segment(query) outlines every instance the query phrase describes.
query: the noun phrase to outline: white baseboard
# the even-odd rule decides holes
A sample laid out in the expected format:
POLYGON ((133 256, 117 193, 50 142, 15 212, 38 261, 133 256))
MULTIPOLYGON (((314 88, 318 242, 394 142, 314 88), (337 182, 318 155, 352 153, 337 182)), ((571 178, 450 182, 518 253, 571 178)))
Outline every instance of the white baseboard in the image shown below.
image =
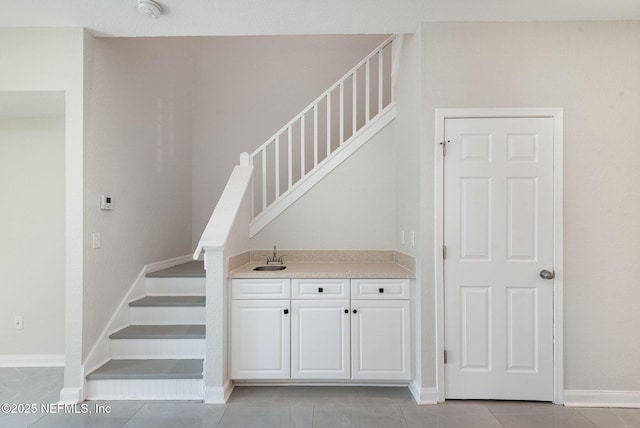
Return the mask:
POLYGON ((90 373, 110 359, 110 334, 132 323, 131 322, 129 308, 129 302, 138 298, 143 297, 146 293, 146 274, 174 266, 191 261, 191 254, 145 265, 127 292, 120 301, 118 306, 104 328, 96 342, 92 347, 87 357, 83 363, 84 373, 90 373))
POLYGON ((79 403, 84 401, 83 393, 81 388, 63 388, 60 393, 60 398, 59 403, 64 404, 72 404, 79 403))
POLYGON ((564 390, 564 405, 567 407, 612 407, 635 408, 640 408, 640 391, 619 391, 597 390, 564 390))
POLYGON ((234 388, 233 382, 227 380, 222 387, 205 387, 205 391, 204 402, 208 404, 225 404, 228 400, 234 388))
POLYGON ((169 259, 163 261, 152 263, 145 265, 145 269, 144 272, 145 274, 154 272, 188 262, 193 261, 193 257, 189 253, 189 255, 180 256, 175 258, 169 259))
POLYGON ((409 389, 417 404, 421 405, 438 404, 438 394, 436 388, 423 388, 413 380, 409 385, 409 389))
POLYGON ((28 355, 0 355, 0 367, 64 367, 64 354, 30 354, 28 355))

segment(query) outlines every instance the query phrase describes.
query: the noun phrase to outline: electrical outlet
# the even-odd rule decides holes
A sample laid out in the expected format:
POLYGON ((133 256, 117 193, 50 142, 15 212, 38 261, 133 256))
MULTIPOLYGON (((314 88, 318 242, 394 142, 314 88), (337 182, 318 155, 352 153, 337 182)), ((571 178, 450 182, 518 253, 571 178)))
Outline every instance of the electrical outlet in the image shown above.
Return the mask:
POLYGON ((22 330, 23 328, 23 316, 19 315, 16 315, 14 319, 14 328, 17 330, 22 330))
POLYGON ((402 230, 400 236, 401 244, 404 245, 405 245, 405 232, 406 231, 402 230))
POLYGON ((411 231, 410 236, 410 243, 412 247, 415 246, 415 231, 411 231))

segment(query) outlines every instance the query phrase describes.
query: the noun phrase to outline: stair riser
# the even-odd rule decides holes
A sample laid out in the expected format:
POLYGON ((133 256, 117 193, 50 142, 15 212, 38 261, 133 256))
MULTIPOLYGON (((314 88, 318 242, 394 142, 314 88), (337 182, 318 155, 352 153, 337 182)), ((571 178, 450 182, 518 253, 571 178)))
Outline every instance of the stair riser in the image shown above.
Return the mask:
POLYGON ((151 296, 170 295, 194 295, 201 296, 205 295, 205 277, 198 277, 196 278, 146 278, 146 283, 147 295, 151 296))
POLYGON ((205 307, 197 306, 192 307, 130 307, 131 324, 144 325, 178 325, 205 324, 205 307))
POLYGON ((107 379, 103 380, 89 380, 87 383, 87 400, 204 400, 204 383, 202 379, 128 379, 124 380, 118 379, 107 379))
POLYGON ((204 358, 205 354, 205 339, 111 339, 111 359, 191 359, 204 358))

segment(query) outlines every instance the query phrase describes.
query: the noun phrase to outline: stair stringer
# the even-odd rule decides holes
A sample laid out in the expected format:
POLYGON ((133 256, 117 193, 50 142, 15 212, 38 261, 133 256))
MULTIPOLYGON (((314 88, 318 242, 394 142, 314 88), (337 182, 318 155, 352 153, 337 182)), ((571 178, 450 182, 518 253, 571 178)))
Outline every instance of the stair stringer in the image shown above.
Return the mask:
POLYGON ((146 274, 184 263, 193 259, 190 254, 145 265, 119 303, 96 342, 92 347, 83 363, 83 378, 85 382, 83 394, 85 399, 88 392, 85 375, 92 372, 105 363, 111 358, 111 344, 110 335, 124 327, 131 324, 130 310, 129 303, 130 302, 146 295, 146 274))
POLYGON ((391 103, 373 119, 365 125, 352 137, 333 152, 293 186, 253 219, 250 225, 249 236, 253 237, 276 218, 301 197, 347 159, 361 147, 370 140, 396 117, 396 103, 391 103))

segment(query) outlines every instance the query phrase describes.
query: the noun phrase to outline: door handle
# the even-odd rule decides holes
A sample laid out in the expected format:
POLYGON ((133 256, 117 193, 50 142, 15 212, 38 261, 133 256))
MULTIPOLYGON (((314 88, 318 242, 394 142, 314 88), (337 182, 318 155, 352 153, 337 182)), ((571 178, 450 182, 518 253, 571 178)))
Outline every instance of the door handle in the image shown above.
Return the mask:
POLYGON ((551 280, 555 278, 555 272, 546 270, 541 270, 539 274, 539 276, 543 279, 547 280, 551 280))

